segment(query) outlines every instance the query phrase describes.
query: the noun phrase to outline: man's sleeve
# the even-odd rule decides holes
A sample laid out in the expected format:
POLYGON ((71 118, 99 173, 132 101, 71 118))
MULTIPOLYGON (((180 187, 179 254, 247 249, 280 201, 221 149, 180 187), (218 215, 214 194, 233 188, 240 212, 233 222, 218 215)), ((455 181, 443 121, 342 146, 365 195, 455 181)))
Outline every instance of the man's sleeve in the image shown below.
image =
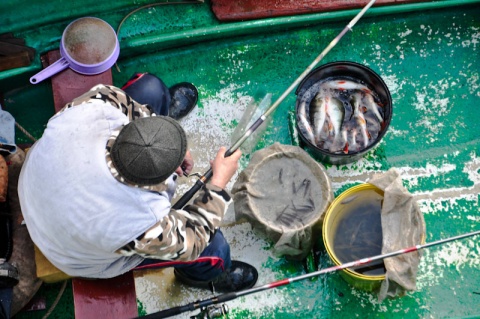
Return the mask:
POLYGON ((137 254, 147 258, 152 258, 164 260, 171 260, 188 261, 196 259, 208 245, 222 221, 225 213, 231 201, 230 195, 224 190, 210 184, 207 184, 199 193, 192 205, 187 206, 181 210, 173 210, 161 220, 141 236, 118 250, 117 253, 128 256, 137 254))

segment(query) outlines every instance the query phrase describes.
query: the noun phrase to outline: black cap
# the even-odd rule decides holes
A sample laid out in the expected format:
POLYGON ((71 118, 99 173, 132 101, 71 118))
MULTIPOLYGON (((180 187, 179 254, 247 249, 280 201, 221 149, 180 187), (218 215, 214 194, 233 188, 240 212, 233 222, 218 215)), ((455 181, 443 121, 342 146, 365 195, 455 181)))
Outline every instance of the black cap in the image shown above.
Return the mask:
POLYGON ((135 120, 126 125, 120 132, 111 149, 111 156, 113 164, 118 171, 120 175, 130 182, 140 185, 152 185, 157 184, 165 180, 180 166, 184 159, 187 147, 187 142, 186 135, 182 127, 174 120, 168 117, 162 116, 154 116, 135 120))

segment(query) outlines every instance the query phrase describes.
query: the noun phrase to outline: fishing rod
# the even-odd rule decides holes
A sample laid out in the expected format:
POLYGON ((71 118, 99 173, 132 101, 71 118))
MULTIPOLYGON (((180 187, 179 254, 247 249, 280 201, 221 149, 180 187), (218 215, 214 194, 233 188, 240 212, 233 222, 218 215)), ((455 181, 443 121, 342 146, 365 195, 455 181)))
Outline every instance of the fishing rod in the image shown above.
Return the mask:
MULTIPOLYGON (((266 119, 280 104, 286 97, 308 74, 341 39, 349 30, 351 31, 353 27, 369 8, 374 4, 376 0, 371 0, 349 23, 329 44, 303 72, 266 111, 262 114, 234 144, 226 151, 225 156, 227 157, 234 153, 255 130, 259 128, 266 119)), ((206 184, 213 174, 211 166, 208 171, 201 176, 191 188, 173 205, 173 209, 182 209, 198 191, 206 184)))
POLYGON ((388 253, 383 254, 361 259, 343 264, 334 266, 295 277, 283 279, 275 282, 237 292, 229 292, 212 298, 196 301, 182 306, 178 306, 155 313, 141 317, 143 319, 157 319, 166 318, 186 312, 193 311, 199 309, 205 309, 210 306, 228 301, 251 294, 283 286, 323 274, 333 272, 344 269, 361 266, 372 263, 372 262, 395 256, 417 251, 426 248, 462 239, 480 234, 480 230, 424 244, 418 245, 388 253))

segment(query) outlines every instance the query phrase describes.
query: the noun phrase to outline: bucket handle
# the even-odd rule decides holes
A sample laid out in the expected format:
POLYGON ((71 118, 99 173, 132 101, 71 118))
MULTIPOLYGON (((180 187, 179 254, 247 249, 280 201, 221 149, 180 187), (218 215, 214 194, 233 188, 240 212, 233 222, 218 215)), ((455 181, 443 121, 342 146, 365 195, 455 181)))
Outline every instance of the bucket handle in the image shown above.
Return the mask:
POLYGON ((46 68, 36 74, 29 79, 32 84, 36 84, 48 78, 65 69, 69 66, 69 62, 63 57, 61 57, 61 58, 46 68))

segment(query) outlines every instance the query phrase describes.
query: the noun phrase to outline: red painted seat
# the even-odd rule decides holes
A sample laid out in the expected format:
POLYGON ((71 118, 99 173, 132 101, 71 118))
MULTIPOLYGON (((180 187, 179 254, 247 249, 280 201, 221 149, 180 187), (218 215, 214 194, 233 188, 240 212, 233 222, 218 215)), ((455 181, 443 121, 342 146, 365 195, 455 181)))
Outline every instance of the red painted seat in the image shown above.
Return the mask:
MULTIPOLYGON (((303 14, 308 14, 320 12, 329 12, 343 10, 363 8, 367 1, 335 0, 324 1, 312 0, 282 1, 274 0, 263 0, 265 1, 251 0, 236 1, 226 0, 212 0, 212 10, 219 21, 241 21, 275 17, 296 15, 303 14)), ((416 0, 377 0, 375 5, 384 5, 404 3, 419 2, 416 0)))

